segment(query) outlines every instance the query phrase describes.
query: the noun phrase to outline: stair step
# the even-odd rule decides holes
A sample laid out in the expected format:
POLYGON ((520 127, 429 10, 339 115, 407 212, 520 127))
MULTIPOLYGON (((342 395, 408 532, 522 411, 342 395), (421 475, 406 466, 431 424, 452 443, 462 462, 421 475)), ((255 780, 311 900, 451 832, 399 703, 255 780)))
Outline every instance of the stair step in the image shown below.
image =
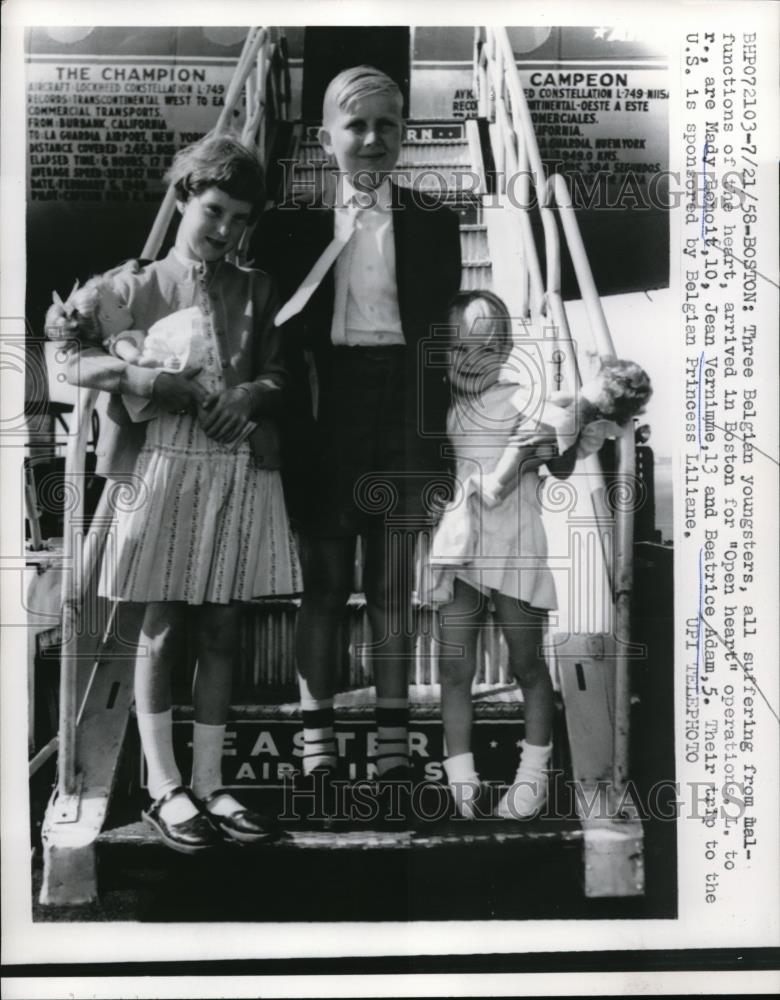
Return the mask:
MULTIPOLYGON (((456 198, 461 192, 469 193, 473 190, 471 153, 466 135, 465 121, 460 120, 445 122, 409 122, 396 169, 399 183, 444 197, 455 194, 456 198)), ((328 160, 317 139, 318 126, 309 124, 302 127, 303 137, 296 150, 297 165, 293 175, 293 192, 311 189, 314 178, 314 164, 322 165, 328 160)))
POLYGON ((488 261, 473 262, 467 261, 463 261, 461 276, 461 291, 484 290, 492 290, 492 264, 488 261))
POLYGON ((432 150, 430 156, 421 156, 416 148, 414 157, 407 157, 402 154, 396 167, 398 171, 407 171, 411 169, 426 170, 434 170, 462 172, 470 171, 471 163, 467 147, 459 157, 443 158, 439 155, 432 155, 438 151, 432 150))
MULTIPOLYGON (((431 826, 430 832, 369 829, 320 830, 295 829, 286 831, 283 837, 271 843, 255 845, 251 848, 252 855, 303 850, 336 850, 345 851, 388 850, 429 850, 438 848, 515 843, 519 845, 574 844, 583 839, 582 828, 576 820, 546 820, 520 821, 485 819, 473 822, 450 820, 431 826)), ((133 847, 159 850, 170 856, 167 848, 162 845, 156 833, 143 822, 139 821, 105 830, 99 835, 98 844, 104 847, 133 847)))
POLYGON ((489 261, 489 250, 486 227, 478 225, 461 226, 461 247, 463 261, 469 263, 480 261, 489 261))
MULTIPOLYGON (((460 166, 466 168, 471 166, 469 147, 465 140, 447 140, 449 141, 427 145, 402 145, 399 159, 396 170, 411 166, 430 167, 430 166, 455 167, 460 166)), ((326 161, 327 157, 319 143, 302 143, 298 149, 298 161, 302 166, 311 163, 320 163, 326 161)))
MULTIPOLYGON (((296 684, 293 652, 295 620, 300 601, 297 597, 257 600, 241 618, 240 639, 241 655, 236 666, 234 681, 237 693, 251 691, 260 694, 268 687, 285 688, 296 684)), ((365 648, 370 639, 365 610, 365 597, 355 592, 349 599, 345 627, 348 631, 349 656, 342 666, 339 682, 340 689, 353 689, 371 684, 370 657, 365 648)), ((511 679, 505 640, 494 628, 485 632, 482 644, 483 652, 478 662, 477 682, 505 682, 511 679)), ((435 649, 432 640, 431 612, 421 608, 418 612, 418 637, 416 641, 413 679, 416 684, 423 685, 438 681, 435 649)), ((465 288, 490 287, 490 269, 488 260, 466 261, 463 270, 465 288)), ((181 672, 180 683, 190 683, 185 675, 181 672)))
POLYGON ((479 226, 483 225, 483 209, 481 196, 477 195, 471 195, 467 197, 452 195, 444 200, 448 207, 459 216, 461 228, 465 226, 479 226))
MULTIPOLYGON (((523 711, 522 692, 515 685, 478 685, 473 692, 473 711, 476 719, 522 719, 523 711)), ((233 704, 230 710, 230 719, 273 721, 301 720, 300 704, 296 699, 284 702, 233 704)), ((362 688, 336 694, 334 710, 337 718, 346 720, 373 719, 375 708, 375 693, 373 688, 362 688)), ((410 688, 409 717, 415 721, 439 721, 441 711, 439 685, 434 685, 423 691, 420 686, 410 688)), ((187 719, 192 717, 193 710, 191 705, 174 706, 175 719, 187 719)))
MULTIPOLYGON (((409 921, 486 921, 572 917, 593 918, 594 901, 584 899, 581 884, 584 838, 578 825, 544 820, 527 823, 456 821, 423 834, 382 830, 319 831, 296 829, 283 842, 246 848, 232 845, 193 857, 177 854, 152 839, 151 832, 120 828, 105 832, 97 843, 102 899, 98 919, 163 924, 181 923, 246 927, 279 926, 307 921, 311 927, 325 922, 375 924, 380 920, 409 927, 409 921)), ((78 911, 64 919, 90 920, 78 911)), ((626 917, 622 907, 606 916, 626 917)), ((648 916, 643 912, 630 912, 629 916, 648 916)), ((44 913, 34 919, 52 919, 44 913)))

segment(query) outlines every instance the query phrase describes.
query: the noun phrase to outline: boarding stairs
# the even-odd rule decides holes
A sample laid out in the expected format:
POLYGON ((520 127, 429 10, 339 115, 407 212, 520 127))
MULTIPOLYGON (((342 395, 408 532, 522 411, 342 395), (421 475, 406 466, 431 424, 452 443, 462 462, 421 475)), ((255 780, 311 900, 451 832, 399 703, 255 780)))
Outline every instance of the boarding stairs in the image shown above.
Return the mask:
MULTIPOLYGON (((554 766, 590 793, 602 790, 612 818, 581 816, 553 822, 465 824, 458 821, 414 833, 374 827, 320 831, 301 823, 282 841, 257 850, 258 867, 283 865, 308 850, 434 858, 435 852, 501 846, 501 850, 555 848, 570 857, 582 878, 585 898, 640 896, 644 890, 641 825, 625 788, 628 765, 628 604, 631 588, 631 508, 611 503, 597 457, 577 471, 584 488, 567 491, 546 510, 551 559, 562 607, 549 639, 549 656, 560 697, 556 725, 554 766)), ((482 27, 475 36, 475 77, 482 121, 410 122, 398 169, 400 182, 417 183, 451 204, 460 215, 464 289, 494 287, 520 322, 518 336, 542 343, 539 363, 557 371, 563 384, 573 387, 596 355, 614 353, 564 185, 546 184, 506 31, 482 27), (596 347, 575 351, 560 295, 560 226, 563 230, 592 324, 596 347), (546 243, 545 279, 528 217, 508 202, 501 178, 514 156, 514 168, 535 170, 546 243)), ((132 666, 138 622, 126 608, 103 608, 106 643, 81 635, 78 625, 84 595, 94 594, 95 567, 109 517, 105 499, 87 528, 79 496, 65 526, 58 784, 43 821, 43 905, 91 904, 98 896, 98 860, 145 854, 163 868, 176 864, 136 820, 143 798, 143 771, 132 715, 132 666)), ((285 777, 272 767, 300 727, 292 652, 297 596, 287 600, 257 602, 244 619, 231 722, 234 744, 226 753, 226 779, 248 803, 274 809, 285 777)), ((514 774, 516 745, 523 737, 522 700, 508 673, 503 639, 493 625, 484 634, 475 688, 476 741, 483 779, 507 783, 514 774)), ((273 146, 276 120, 285 118, 284 66, 280 67, 281 39, 267 31, 252 29, 220 119, 226 124, 251 78, 244 135, 264 153, 273 146)), ((348 608, 349 654, 342 667, 342 694, 337 700, 337 726, 359 762, 369 747, 373 700, 364 645, 369 639, 357 565, 356 588, 348 608)), ((430 631, 430 612, 420 608, 411 697, 412 762, 418 779, 438 777, 434 764, 442 759, 437 658, 430 631)), ((313 122, 293 125, 287 156, 299 164, 294 183, 310 187, 316 161, 322 159, 313 122)), ((67 469, 72 481, 83 471, 83 452, 96 394, 82 391, 74 418, 80 430, 70 439, 67 469)), ((612 485, 633 481, 633 428, 617 443, 618 463, 612 485)), ((173 214, 173 196, 169 191, 142 256, 155 257, 173 214)), ((175 729, 182 772, 187 774, 187 710, 179 709, 175 729)), ((186 702, 191 665, 183 650, 181 702, 186 702)))

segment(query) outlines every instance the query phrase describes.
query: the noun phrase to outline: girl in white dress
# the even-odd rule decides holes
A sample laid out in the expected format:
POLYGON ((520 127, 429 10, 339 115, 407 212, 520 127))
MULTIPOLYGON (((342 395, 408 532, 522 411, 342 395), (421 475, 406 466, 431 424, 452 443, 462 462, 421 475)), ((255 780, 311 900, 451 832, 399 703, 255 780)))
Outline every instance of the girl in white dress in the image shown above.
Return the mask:
POLYGON ((518 380, 517 365, 507 365, 512 347, 511 322, 505 304, 491 292, 461 293, 454 305, 450 320, 455 329, 449 373, 453 393, 447 428, 456 453, 457 496, 443 516, 433 540, 430 563, 434 574, 430 598, 440 608, 442 715, 447 757, 443 764, 459 812, 470 819, 476 815, 480 785, 471 748, 472 710, 471 688, 475 672, 479 630, 484 627, 489 601, 507 642, 510 668, 522 689, 524 704, 525 732, 516 778, 494 812, 499 817, 525 819, 537 814, 547 799, 547 769, 550 760, 553 699, 551 679, 542 651, 547 612, 557 606, 554 582, 547 564, 547 541, 541 516, 539 465, 563 479, 571 473, 577 456, 598 449, 607 434, 620 432, 615 420, 623 422, 639 411, 651 391, 646 374, 631 362, 606 362, 598 378, 582 388, 576 399, 559 397, 555 405, 544 398, 543 388, 518 380))

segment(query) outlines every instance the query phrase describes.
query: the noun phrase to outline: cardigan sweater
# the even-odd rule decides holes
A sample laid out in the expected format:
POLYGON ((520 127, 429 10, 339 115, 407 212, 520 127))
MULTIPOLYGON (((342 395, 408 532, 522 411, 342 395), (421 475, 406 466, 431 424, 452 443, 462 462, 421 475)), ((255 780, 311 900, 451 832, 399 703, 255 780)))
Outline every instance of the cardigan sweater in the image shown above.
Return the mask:
MULTIPOLYGON (((259 424, 250 441, 257 463, 264 468, 279 468, 278 430, 270 415, 279 411, 286 382, 278 332, 272 325, 278 302, 272 279, 261 271, 237 267, 223 260, 205 265, 186 258, 174 247, 165 258, 142 267, 132 261, 112 279, 121 299, 130 309, 135 327, 146 330, 162 317, 197 302, 199 281, 204 281, 227 386, 241 385, 248 390, 252 403, 251 417, 259 424)), ((161 370, 128 363, 91 344, 77 343, 71 350, 66 367, 68 382, 112 393, 107 408, 107 423, 101 429, 97 450, 97 474, 119 477, 131 471, 145 438, 146 423, 133 423, 120 397, 125 392, 152 400, 153 385, 161 370)), ((150 404, 149 417, 153 417, 157 409, 150 404)))

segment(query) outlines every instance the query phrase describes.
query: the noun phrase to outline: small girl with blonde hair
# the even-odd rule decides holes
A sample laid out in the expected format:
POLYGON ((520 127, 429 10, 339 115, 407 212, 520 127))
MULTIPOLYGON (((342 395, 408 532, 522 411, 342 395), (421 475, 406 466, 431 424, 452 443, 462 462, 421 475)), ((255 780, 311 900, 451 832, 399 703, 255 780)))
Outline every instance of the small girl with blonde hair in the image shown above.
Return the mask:
POLYGON ((525 733, 516 777, 494 812, 498 817, 525 819, 536 815, 547 799, 547 772, 552 750, 553 691, 542 650, 548 611, 556 607, 555 585, 547 563, 547 544, 539 500, 539 466, 562 478, 570 474, 577 456, 598 450, 602 442, 642 408, 650 393, 650 381, 640 367, 627 361, 603 361, 601 372, 574 396, 557 395, 545 401, 539 388, 517 380, 518 366, 511 363, 511 321, 504 302, 491 292, 477 291, 458 295, 449 318, 455 330, 449 369, 452 397, 447 429, 455 449, 458 495, 442 517, 432 542, 431 565, 436 580, 431 595, 440 608, 442 715, 447 754, 444 769, 459 812, 469 818, 475 817, 481 788, 471 747, 472 709, 471 688, 475 672, 479 630, 484 627, 490 603, 505 638, 511 670, 523 692, 525 733))

